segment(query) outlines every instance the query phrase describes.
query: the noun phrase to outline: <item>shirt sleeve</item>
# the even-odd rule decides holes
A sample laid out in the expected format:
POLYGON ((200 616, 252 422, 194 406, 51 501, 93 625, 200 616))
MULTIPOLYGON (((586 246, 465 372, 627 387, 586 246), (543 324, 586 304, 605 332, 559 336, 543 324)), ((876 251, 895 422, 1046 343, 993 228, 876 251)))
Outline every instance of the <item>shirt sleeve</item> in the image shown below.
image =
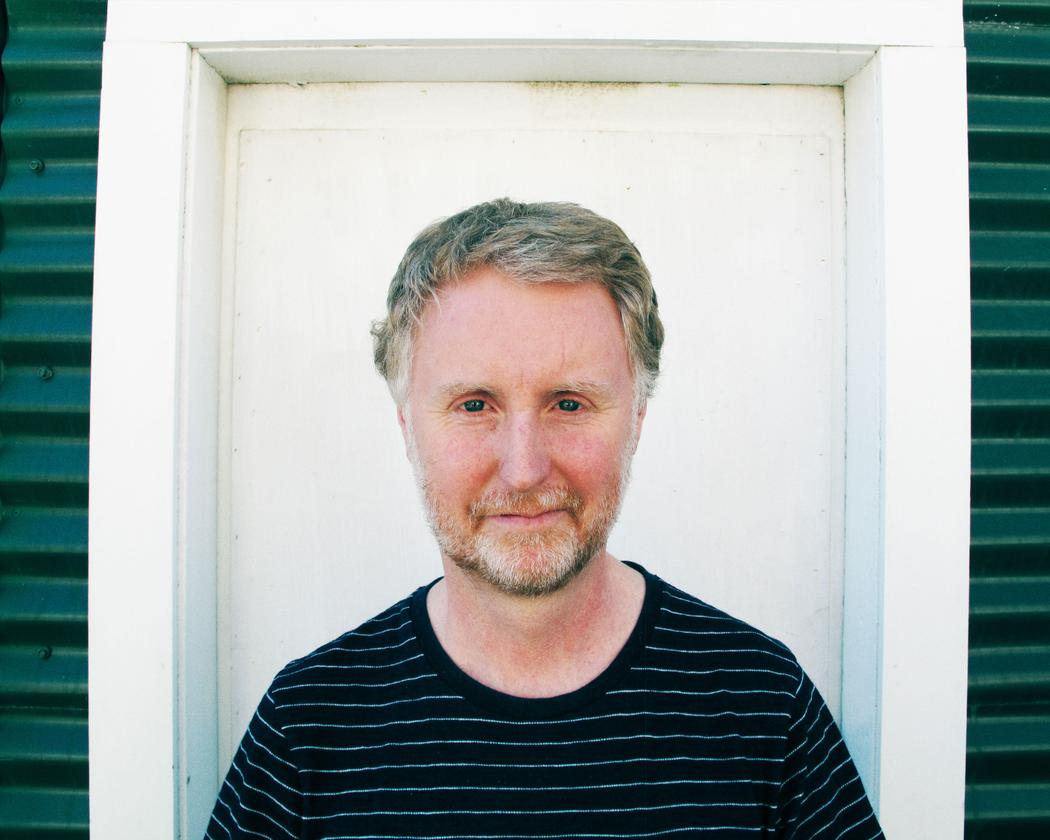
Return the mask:
POLYGON ((818 691, 804 673, 792 702, 792 711, 787 740, 783 779, 778 807, 778 837, 794 840, 873 840, 884 837, 851 757, 837 726, 818 691))
POLYGON ((267 691, 250 723, 219 793, 206 834, 206 840, 240 840, 244 838, 264 838, 268 840, 283 840, 300 837, 302 801, 297 769, 292 761, 288 740, 281 728, 272 695, 267 691))

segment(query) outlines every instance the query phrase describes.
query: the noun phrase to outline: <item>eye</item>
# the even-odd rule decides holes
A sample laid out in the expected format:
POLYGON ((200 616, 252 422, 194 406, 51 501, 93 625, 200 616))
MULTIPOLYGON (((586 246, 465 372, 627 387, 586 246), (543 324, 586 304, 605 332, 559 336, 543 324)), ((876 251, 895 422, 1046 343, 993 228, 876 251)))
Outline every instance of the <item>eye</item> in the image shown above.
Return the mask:
POLYGON ((581 403, 572 399, 563 399, 558 402, 558 408, 563 411, 570 412, 574 412, 581 408, 581 403))
POLYGON ((485 401, 478 399, 471 399, 464 402, 461 407, 467 412, 472 413, 476 413, 484 410, 485 406, 485 401))

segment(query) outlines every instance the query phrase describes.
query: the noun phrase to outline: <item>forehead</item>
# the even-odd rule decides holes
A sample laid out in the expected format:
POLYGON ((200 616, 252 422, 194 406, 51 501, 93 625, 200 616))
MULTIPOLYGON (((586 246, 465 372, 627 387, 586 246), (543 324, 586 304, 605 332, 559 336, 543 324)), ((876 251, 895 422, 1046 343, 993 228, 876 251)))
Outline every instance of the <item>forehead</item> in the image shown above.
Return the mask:
POLYGON ((412 381, 421 385, 463 381, 547 385, 554 379, 604 381, 613 387, 631 381, 629 359, 619 310, 607 289, 594 282, 568 283, 554 282, 526 283, 511 279, 494 268, 484 267, 469 273, 464 279, 439 291, 438 298, 425 307, 413 347, 412 381))

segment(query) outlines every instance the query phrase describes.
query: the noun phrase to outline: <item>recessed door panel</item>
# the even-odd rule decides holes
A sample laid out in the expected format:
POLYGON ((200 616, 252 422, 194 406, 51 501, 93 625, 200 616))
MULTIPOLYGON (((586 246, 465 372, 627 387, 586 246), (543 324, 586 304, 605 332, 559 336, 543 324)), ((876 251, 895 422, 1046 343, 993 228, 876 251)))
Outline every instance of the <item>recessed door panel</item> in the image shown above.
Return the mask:
POLYGON ((389 396, 371 364, 370 320, 382 316, 387 283, 406 245, 424 224, 490 197, 576 201, 616 220, 635 241, 652 271, 667 334, 661 379, 649 409, 621 519, 611 539, 610 549, 790 644, 837 711, 840 674, 844 409, 842 100, 836 88, 569 84, 367 84, 231 87, 228 149, 222 493, 226 526, 220 572, 220 678, 223 757, 229 757, 271 675, 288 660, 345 631, 441 573, 437 551, 425 523, 389 396))

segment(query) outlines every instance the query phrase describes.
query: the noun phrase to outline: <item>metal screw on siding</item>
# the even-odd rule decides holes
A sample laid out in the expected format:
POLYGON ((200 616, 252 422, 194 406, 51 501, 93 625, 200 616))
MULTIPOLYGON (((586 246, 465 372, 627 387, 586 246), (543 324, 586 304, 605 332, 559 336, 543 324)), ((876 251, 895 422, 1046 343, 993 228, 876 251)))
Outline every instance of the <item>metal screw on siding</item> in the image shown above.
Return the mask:
POLYGON ((44 366, 39 369, 38 374, 41 379, 45 381, 48 381, 52 379, 54 375, 53 369, 49 366, 44 366))
POLYGON ((45 167, 44 161, 40 159, 32 159, 29 163, 30 170, 36 173, 40 173, 44 171, 45 167))
POLYGON ((41 647, 37 651, 37 655, 40 660, 47 660, 51 658, 52 654, 52 648, 46 645, 41 647))

